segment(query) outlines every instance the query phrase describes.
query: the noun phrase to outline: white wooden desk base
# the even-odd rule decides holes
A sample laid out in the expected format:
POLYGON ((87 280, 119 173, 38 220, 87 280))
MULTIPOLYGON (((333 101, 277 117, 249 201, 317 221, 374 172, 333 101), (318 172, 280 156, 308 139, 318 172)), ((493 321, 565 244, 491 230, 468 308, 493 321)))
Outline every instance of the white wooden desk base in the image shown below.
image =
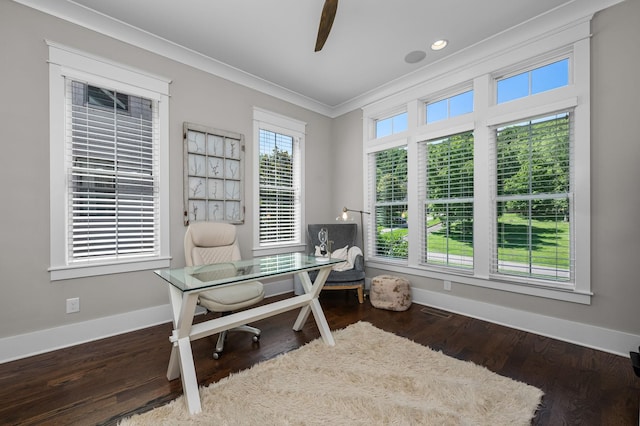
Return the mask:
POLYGON ((210 320, 202 323, 192 324, 195 313, 198 297, 198 292, 185 293, 173 286, 169 285, 174 327, 170 340, 173 344, 166 377, 171 380, 181 377, 184 395, 188 410, 192 414, 196 414, 202 411, 198 385, 191 346, 191 340, 195 340, 254 321, 273 316, 298 308, 302 308, 292 329, 299 332, 312 312, 324 343, 331 346, 336 345, 318 299, 321 290, 331 270, 332 265, 328 265, 320 270, 313 285, 306 270, 297 274, 302 282, 305 294, 253 308, 210 320))

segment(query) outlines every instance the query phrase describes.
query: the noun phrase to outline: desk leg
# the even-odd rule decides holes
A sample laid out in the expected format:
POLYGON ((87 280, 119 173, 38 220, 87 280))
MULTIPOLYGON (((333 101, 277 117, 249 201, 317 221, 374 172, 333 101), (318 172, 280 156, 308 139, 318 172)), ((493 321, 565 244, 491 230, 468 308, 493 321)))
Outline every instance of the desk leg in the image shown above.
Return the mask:
POLYGON ((310 312, 312 312, 322 338, 326 345, 334 346, 335 342, 332 335, 318 299, 321 290, 331 270, 331 267, 325 267, 319 271, 315 281, 312 286, 308 273, 306 271, 299 274, 302 286, 306 293, 311 294, 312 298, 309 303, 302 308, 292 328, 296 331, 300 331, 307 320, 310 312))
POLYGON ((192 353, 190 340, 189 336, 179 339, 178 343, 180 362, 180 366, 183 390, 185 397, 187 408, 191 414, 196 414, 202 411, 198 385, 192 353))
POLYGON ((191 327, 197 302, 197 295, 193 294, 183 293, 174 287, 170 285, 170 296, 174 320, 174 329, 171 337, 172 347, 167 374, 167 378, 170 380, 176 379, 180 375, 187 408, 191 414, 196 414, 202 412, 197 379, 191 346, 190 337, 191 327))
MULTIPOLYGON (((293 329, 295 331, 300 331, 303 327, 307 320, 310 313, 310 305, 305 305, 301 310, 294 324, 293 329)), ((298 274, 299 279, 300 277, 301 284, 305 293, 311 293, 312 289, 312 284, 309 276, 306 271, 298 274)))
POLYGON ((332 335, 329 327, 319 302, 317 298, 311 300, 309 307, 313 313, 317 325, 324 342, 326 344, 330 346, 334 346, 335 342, 332 335))

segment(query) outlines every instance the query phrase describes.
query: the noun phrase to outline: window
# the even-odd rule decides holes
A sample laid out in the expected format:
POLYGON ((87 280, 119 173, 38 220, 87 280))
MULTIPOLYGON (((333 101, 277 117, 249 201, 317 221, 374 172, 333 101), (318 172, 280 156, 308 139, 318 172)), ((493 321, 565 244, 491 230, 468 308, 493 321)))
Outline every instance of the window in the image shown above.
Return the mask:
POLYGON ((263 248, 302 244, 302 175, 302 153, 301 149, 305 124, 285 117, 255 108, 254 112, 257 146, 257 203, 258 208, 257 217, 257 247, 263 248))
POLYGON ((392 259, 406 259, 408 254, 407 189, 407 152, 406 147, 398 147, 370 154, 370 164, 375 170, 375 181, 374 222, 376 226, 374 255, 392 259))
POLYGON ((431 123, 453 117, 472 112, 473 110, 473 91, 471 90, 448 98, 426 104, 426 122, 431 123))
POLYGON ((423 227, 424 241, 422 259, 423 263, 462 268, 473 268, 473 211, 474 177, 473 135, 471 131, 460 134, 424 142, 420 144, 421 158, 426 166, 419 168, 425 172, 421 180, 424 184, 423 213, 423 227))
POLYGON ((510 77, 498 80, 497 85, 497 102, 498 104, 539 93, 568 85, 569 69, 569 59, 565 59, 524 72, 518 74, 510 77))
POLYGON ((66 84, 68 93, 67 128, 71 130, 67 136, 68 156, 70 213, 69 248, 68 258, 71 263, 87 259, 116 259, 133 255, 137 256, 156 255, 158 225, 155 213, 158 202, 157 183, 154 177, 158 175, 157 159, 154 154, 153 119, 157 109, 151 100, 129 95, 67 79, 66 84))
POLYGON ((494 271, 499 273, 559 281, 570 281, 572 277, 571 223, 572 219, 571 171, 571 114, 562 113, 500 127, 495 130, 497 159, 495 168, 496 176, 496 246, 494 250, 494 271))
POLYGON ((492 56, 460 67, 454 60, 447 69, 443 63, 441 78, 428 79, 397 96, 392 96, 364 109, 365 122, 370 126, 364 134, 363 149, 366 161, 366 195, 376 226, 369 229, 368 266, 497 290, 586 304, 591 303, 590 256, 590 110, 589 23, 576 24, 526 46, 508 47, 492 56), (424 122, 408 128, 400 140, 378 139, 373 136, 378 117, 389 116, 402 109, 411 117, 426 116, 424 122))
POLYGON ((50 43, 51 176, 51 280, 169 266, 168 230, 168 195, 161 188, 161 180, 167 178, 168 163, 167 118, 168 82, 98 59, 50 43))
POLYGON ((407 120, 407 113, 405 112, 384 119, 376 120, 376 138, 380 138, 407 130, 408 123, 407 120))

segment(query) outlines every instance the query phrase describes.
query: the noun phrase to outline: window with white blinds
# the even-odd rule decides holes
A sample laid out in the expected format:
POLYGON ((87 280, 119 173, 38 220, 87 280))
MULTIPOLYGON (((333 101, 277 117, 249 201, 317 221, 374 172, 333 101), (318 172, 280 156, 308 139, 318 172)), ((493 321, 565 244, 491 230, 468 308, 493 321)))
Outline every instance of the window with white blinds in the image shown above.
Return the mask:
POLYGON ((454 63, 444 78, 426 81, 397 96, 390 96, 363 108, 363 158, 366 164, 365 181, 366 210, 371 211, 375 225, 368 228, 369 266, 443 281, 447 291, 447 281, 520 294, 585 304, 591 303, 591 218, 590 38, 590 24, 586 21, 548 36, 541 34, 536 53, 531 50, 532 45, 518 46, 463 68, 454 63), (409 125, 400 138, 375 138, 378 119, 398 112, 407 111, 409 125), (566 38, 561 43, 558 34, 566 38))
POLYGON ((557 281, 571 281, 574 267, 572 240, 573 201, 572 186, 572 114, 567 112, 524 121, 496 128, 494 134, 495 157, 494 180, 496 189, 494 226, 496 242, 493 252, 493 272, 500 274, 557 281))
POLYGON ((50 201, 50 274, 51 281, 170 267, 169 212, 169 79, 121 64, 47 40, 49 49, 50 201))
POLYGON ((474 143, 472 131, 419 143, 419 164, 421 188, 422 222, 422 244, 421 263, 437 266, 443 266, 469 269, 473 268, 474 176, 474 143))
POLYGON ((375 178, 375 182, 370 182, 370 186, 376 190, 370 193, 375 194, 375 198, 372 203, 374 207, 375 239, 372 252, 373 256, 394 259, 407 259, 408 253, 408 221, 407 212, 408 208, 407 187, 407 152, 406 145, 369 154, 369 165, 372 172, 368 175, 375 178))
POLYGON ((101 260, 157 255, 159 251, 158 200, 157 121, 157 101, 115 91, 83 82, 66 79, 67 119, 67 150, 69 219, 68 230, 68 257, 70 262, 92 259, 101 260))
POLYGON ((259 132, 259 243, 263 245, 300 242, 301 217, 300 186, 300 142, 298 137, 261 128, 259 132))

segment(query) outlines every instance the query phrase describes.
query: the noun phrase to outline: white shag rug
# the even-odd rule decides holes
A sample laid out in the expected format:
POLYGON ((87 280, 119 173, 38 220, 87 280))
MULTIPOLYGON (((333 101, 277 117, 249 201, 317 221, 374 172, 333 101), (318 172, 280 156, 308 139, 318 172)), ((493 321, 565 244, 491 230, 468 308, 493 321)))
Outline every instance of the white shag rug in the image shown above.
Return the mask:
POLYGON ((418 425, 529 425, 542 398, 542 391, 534 387, 496 374, 481 366, 455 359, 404 338, 381 330, 366 322, 360 322, 332 333, 337 344, 331 348, 318 339, 298 349, 261 363, 200 389, 203 412, 194 416, 189 415, 182 397, 154 410, 122 420, 120 426, 156 425, 418 425))

